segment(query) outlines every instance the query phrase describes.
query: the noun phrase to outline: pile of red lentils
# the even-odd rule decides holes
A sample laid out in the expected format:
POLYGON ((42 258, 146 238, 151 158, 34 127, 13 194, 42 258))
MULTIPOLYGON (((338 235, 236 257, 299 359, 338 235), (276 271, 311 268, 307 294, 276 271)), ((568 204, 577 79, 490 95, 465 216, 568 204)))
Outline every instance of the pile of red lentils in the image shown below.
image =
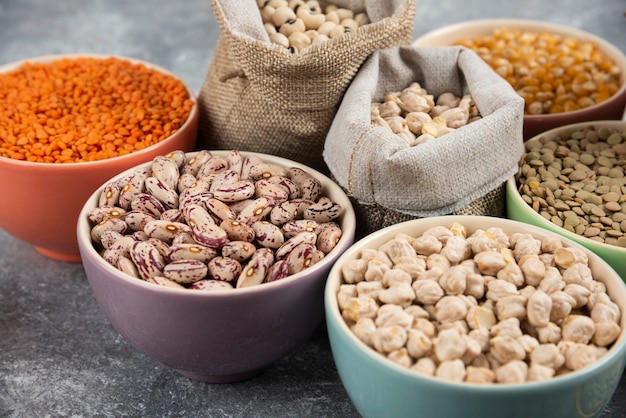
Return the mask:
POLYGON ((79 57, 56 60, 50 63, 26 63, 19 69, 0 75, 0 156, 25 161, 51 163, 70 163, 102 160, 131 153, 143 149, 159 142, 170 136, 182 126, 189 116, 193 103, 184 84, 176 78, 131 61, 112 57, 104 58, 79 57))

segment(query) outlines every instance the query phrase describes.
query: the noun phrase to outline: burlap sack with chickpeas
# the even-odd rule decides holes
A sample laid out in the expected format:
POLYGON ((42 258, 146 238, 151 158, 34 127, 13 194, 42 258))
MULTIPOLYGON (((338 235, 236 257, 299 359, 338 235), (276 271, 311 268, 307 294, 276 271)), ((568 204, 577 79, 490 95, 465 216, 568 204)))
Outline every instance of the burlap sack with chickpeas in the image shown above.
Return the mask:
POLYGON ((290 53, 285 47, 271 43, 263 24, 256 0, 212 0, 211 4, 221 31, 207 74, 199 95, 200 121, 198 146, 207 149, 236 149, 277 155, 303 163, 323 172, 327 172, 322 156, 324 140, 345 91, 359 68, 368 56, 377 49, 398 45, 409 45, 412 38, 415 9, 414 0, 336 0, 328 2, 355 12, 365 12, 372 22, 319 45, 313 45, 297 53, 290 53))
POLYGON ((504 209, 504 182, 517 171, 517 165, 523 151, 522 127, 524 103, 507 82, 499 76, 471 50, 461 47, 394 47, 374 52, 363 65, 347 90, 325 142, 324 158, 334 179, 351 197, 365 233, 409 219, 451 214, 502 216, 504 209), (413 82, 417 82, 435 97, 445 92, 451 92, 457 96, 470 95, 480 113, 480 118, 438 138, 412 147, 387 127, 374 125, 371 121, 371 103, 382 102, 387 94, 405 89, 413 82))

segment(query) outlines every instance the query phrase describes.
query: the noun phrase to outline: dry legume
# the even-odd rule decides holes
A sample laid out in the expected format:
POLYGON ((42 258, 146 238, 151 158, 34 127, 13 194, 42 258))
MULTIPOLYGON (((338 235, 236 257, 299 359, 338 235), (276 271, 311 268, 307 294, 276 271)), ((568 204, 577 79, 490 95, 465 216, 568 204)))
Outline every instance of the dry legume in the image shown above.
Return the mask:
POLYGON ((597 129, 592 125, 583 129, 564 133, 549 140, 544 135, 525 143, 526 152, 522 158, 516 178, 518 189, 524 201, 545 218, 569 231, 606 244, 626 247, 626 179, 624 171, 626 164, 626 133, 603 127, 597 129))
POLYGON ((465 46, 475 51, 525 99, 525 114, 551 114, 585 108, 607 100, 619 90, 621 69, 593 43, 556 34, 499 28, 489 35, 458 41, 457 44, 465 46))
POLYGON ((101 160, 130 153, 160 142, 178 130, 186 120, 193 105, 184 84, 173 76, 167 75, 138 63, 112 57, 103 59, 80 57, 76 59, 59 59, 48 64, 27 62, 19 69, 0 75, 0 156, 24 161, 52 163, 66 163, 101 160))
POLYGON ((178 151, 154 159, 149 167, 136 169, 131 174, 106 185, 101 193, 97 206, 87 215, 92 224, 91 235, 93 243, 106 261, 127 274, 158 285, 199 290, 221 290, 252 286, 281 279, 312 266, 334 249, 343 234, 339 221, 344 208, 323 194, 323 182, 298 167, 287 167, 265 162, 256 155, 244 156, 234 149, 224 156, 202 150, 189 159, 185 153, 178 151), (150 188, 148 184, 158 184, 158 188, 150 188))
POLYGON ((435 226, 418 236, 399 233, 377 248, 363 250, 359 257, 341 266, 342 282, 337 293, 337 301, 343 318, 354 334, 366 344, 397 364, 417 372, 453 381, 477 383, 519 383, 544 380, 585 367, 603 356, 622 331, 620 324, 622 312, 606 291, 606 286, 593 278, 586 254, 577 248, 567 247, 557 238, 540 239, 526 233, 507 234, 498 226, 471 232, 456 222, 449 227, 435 226))
POLYGON ((377 248, 363 250, 359 257, 341 266, 342 281, 336 296, 341 315, 354 334, 366 344, 390 360, 416 372, 454 381, 486 384, 543 381, 587 366, 603 356, 622 332, 620 324, 622 312, 606 291, 606 286, 593 277, 586 254, 576 247, 568 247, 558 238, 538 238, 526 233, 506 233, 497 226, 471 232, 457 222, 449 227, 436 225, 419 236, 399 233, 377 248))
POLYGON ((350 9, 342 8, 332 4, 327 5, 316 0, 257 0, 265 30, 268 34, 271 42, 284 47, 292 53, 296 53, 312 45, 316 45, 354 30, 363 25, 370 23, 366 13, 355 13, 350 9))
POLYGON ((482 117, 470 94, 459 97, 450 92, 444 92, 436 98, 417 82, 413 82, 401 91, 387 93, 383 102, 374 102, 371 106, 371 124, 385 127, 404 140, 410 146, 416 146, 440 137, 482 117))

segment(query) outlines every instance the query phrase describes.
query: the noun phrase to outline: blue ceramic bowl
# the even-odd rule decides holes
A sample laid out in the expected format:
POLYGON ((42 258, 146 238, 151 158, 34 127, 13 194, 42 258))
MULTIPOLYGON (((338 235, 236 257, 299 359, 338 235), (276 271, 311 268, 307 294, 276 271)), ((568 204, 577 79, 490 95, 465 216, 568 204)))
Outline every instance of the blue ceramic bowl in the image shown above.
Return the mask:
MULTIPOLYGON (((516 417, 551 418, 593 417, 601 414, 613 395, 622 375, 626 359, 626 332, 622 333, 605 356, 586 368, 556 377, 546 382, 483 385, 453 382, 422 375, 397 365, 365 344, 354 335, 341 316, 337 301, 336 294, 342 281, 341 270, 343 265, 358 257, 362 249, 378 247, 400 232, 417 236, 427 229, 437 225, 449 226, 455 221, 467 226, 468 234, 479 228, 500 227, 509 235, 513 232, 527 232, 536 237, 559 236, 554 233, 534 226, 507 219, 476 216, 445 216, 408 221, 382 229, 358 241, 337 260, 330 272, 325 289, 325 314, 333 357, 342 382, 352 402, 363 417, 425 417, 432 418, 449 417, 512 418, 516 417)), ((567 245, 577 246, 586 252, 595 278, 605 283, 609 294, 622 310, 626 312, 626 286, 613 269, 595 254, 572 241, 561 238, 567 245)), ((621 323, 622 331, 626 326, 626 318, 622 314, 621 323)))

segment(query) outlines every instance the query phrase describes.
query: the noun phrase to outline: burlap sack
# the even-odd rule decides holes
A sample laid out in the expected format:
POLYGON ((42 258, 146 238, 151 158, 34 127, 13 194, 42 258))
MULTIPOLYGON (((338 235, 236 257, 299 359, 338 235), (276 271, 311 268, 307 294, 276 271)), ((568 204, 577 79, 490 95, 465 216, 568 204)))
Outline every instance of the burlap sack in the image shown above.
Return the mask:
POLYGON ((373 53, 363 65, 348 88, 326 139, 324 157, 332 176, 353 200, 364 234, 407 219, 450 214, 466 214, 502 216, 504 208, 504 182, 514 174, 523 151, 522 127, 524 103, 507 82, 499 76, 471 50, 461 47, 392 47, 373 53), (431 94, 437 96, 447 91, 458 95, 471 94, 483 118, 435 140, 413 147, 384 127, 372 125, 370 119, 371 102, 381 102, 387 93, 402 90, 416 80, 431 94))
POLYGON ((198 146, 207 149, 234 149, 272 154, 294 160, 327 173, 322 154, 324 141, 345 90, 364 61, 375 50, 397 45, 409 45, 413 36, 414 0, 337 0, 329 2, 359 12, 365 11, 372 23, 318 46, 312 46, 296 54, 291 54, 283 47, 271 44, 262 23, 256 0, 210 0, 221 31, 207 74, 199 95, 200 120, 198 146))

